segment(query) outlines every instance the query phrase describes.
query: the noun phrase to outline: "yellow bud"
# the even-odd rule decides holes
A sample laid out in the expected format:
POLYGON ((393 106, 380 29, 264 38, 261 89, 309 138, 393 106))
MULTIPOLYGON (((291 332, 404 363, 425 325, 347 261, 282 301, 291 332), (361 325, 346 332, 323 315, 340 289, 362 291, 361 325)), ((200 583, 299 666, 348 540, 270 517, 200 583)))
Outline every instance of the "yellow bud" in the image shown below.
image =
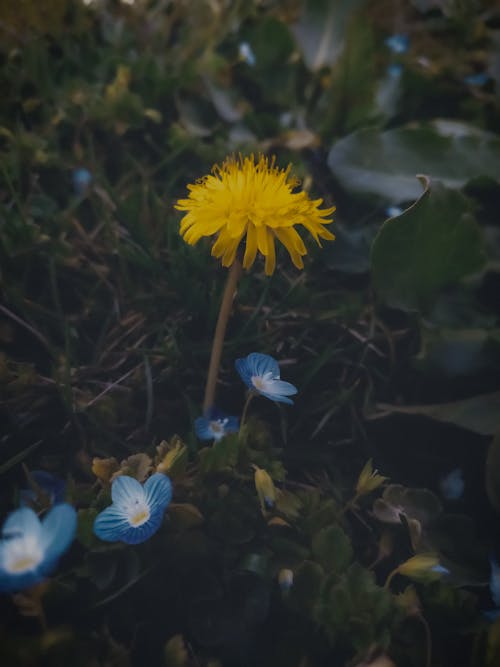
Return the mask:
POLYGON ((294 575, 291 569, 284 568, 279 571, 278 578, 278 582, 282 590, 285 591, 289 590, 293 584, 294 579, 294 575))
POLYGON ((370 459, 365 465, 360 474, 356 486, 356 494, 359 496, 368 494, 376 489, 385 482, 388 478, 378 474, 378 470, 373 470, 372 460, 370 459))
POLYGON ((162 115, 158 110, 150 108, 148 108, 144 110, 144 115, 157 124, 161 123, 163 119, 162 115))
POLYGON ((155 471, 175 476, 180 476, 185 470, 188 458, 188 453, 187 448, 181 440, 176 440, 172 448, 163 453, 164 451, 169 445, 163 442, 157 448, 158 454, 162 457, 157 463, 155 471))
POLYGON ((446 568, 440 565, 438 556, 433 553, 422 553, 414 556, 398 566, 397 572, 402 575, 418 581, 427 581, 438 578, 447 572, 446 568))
POLYGON ((265 470, 254 466, 255 470, 254 477, 256 490, 258 495, 262 510, 264 512, 268 509, 274 506, 276 499, 276 490, 271 477, 265 470))
POLYGON ((106 98, 110 101, 114 101, 127 91, 130 81, 131 76, 129 68, 123 65, 119 65, 117 71, 115 78, 106 88, 106 98))

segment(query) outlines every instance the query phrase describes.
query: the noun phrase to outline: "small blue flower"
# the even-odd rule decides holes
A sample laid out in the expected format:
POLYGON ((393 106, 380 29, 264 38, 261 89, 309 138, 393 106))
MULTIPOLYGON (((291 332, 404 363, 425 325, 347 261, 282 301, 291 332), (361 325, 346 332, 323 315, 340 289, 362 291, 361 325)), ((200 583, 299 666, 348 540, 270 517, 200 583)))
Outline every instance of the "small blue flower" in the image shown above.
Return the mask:
POLYGON ((255 66, 256 62, 256 58, 254 53, 250 45, 246 42, 241 42, 239 45, 239 58, 250 66, 255 66))
POLYGON ((443 478, 440 483, 440 489, 443 497, 448 500, 457 500, 461 498, 464 492, 465 485, 462 474, 462 470, 459 468, 455 468, 444 477, 443 478))
POLYGON ((277 361, 269 355, 258 353, 251 353, 245 358, 237 359, 235 363, 236 368, 242 379, 249 389, 258 393, 274 401, 293 404, 293 401, 287 397, 296 394, 298 390, 295 386, 280 379, 280 370, 277 361))
POLYGON ((385 45, 394 53, 401 54, 405 54, 409 47, 409 39, 408 35, 404 34, 394 34, 384 40, 385 45))
POLYGON ((391 63, 387 68, 387 75, 392 79, 399 79, 401 76, 403 72, 403 66, 399 63, 391 63))
POLYGON ((202 440, 213 440, 218 441, 230 432, 238 432, 239 428, 239 421, 237 417, 229 416, 213 408, 206 417, 198 417, 195 421, 195 431, 197 436, 202 440))
MULTIPOLYGON (((66 482, 63 480, 45 471, 40 470, 30 472, 30 478, 35 484, 45 495, 50 505, 55 505, 64 502, 66 491, 66 482)), ((33 488, 20 490, 20 506, 29 506, 36 505, 40 500, 37 490, 33 488)))
POLYGON ((403 209, 397 206, 388 206, 385 211, 385 215, 389 218, 396 217, 400 216, 403 212, 403 209))
POLYGON ((464 83, 468 85, 481 87, 487 83, 490 79, 489 75, 485 72, 478 72, 480 73, 472 74, 467 76, 463 78, 464 83))
POLYGON ((72 176, 73 187, 76 193, 76 194, 80 196, 84 194, 92 181, 92 175, 87 169, 82 167, 83 168, 78 168, 73 171, 72 176))
POLYGON ((155 473, 142 485, 134 478, 123 475, 114 479, 111 490, 112 504, 96 517, 93 528, 96 536, 103 540, 112 542, 119 541, 129 544, 136 544, 146 541, 160 528, 165 510, 172 497, 172 487, 170 479, 162 473, 155 473))
POLYGON ((16 510, 7 517, 2 530, 0 544, 0 591, 8 592, 21 590, 32 586, 43 580, 57 565, 58 559, 68 548, 73 540, 76 531, 77 521, 76 511, 71 505, 65 503, 54 506, 41 521, 32 508, 24 507, 16 510))

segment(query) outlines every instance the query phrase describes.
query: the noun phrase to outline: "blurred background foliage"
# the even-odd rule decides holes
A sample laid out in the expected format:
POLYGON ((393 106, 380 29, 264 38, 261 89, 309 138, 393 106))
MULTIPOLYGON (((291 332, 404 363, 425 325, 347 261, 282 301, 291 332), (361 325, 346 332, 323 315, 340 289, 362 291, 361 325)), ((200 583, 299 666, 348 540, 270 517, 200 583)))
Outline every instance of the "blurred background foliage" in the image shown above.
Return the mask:
POLYGON ((500 431, 500 225, 500 14, 495 0, 127 0, 53 0, 41 3, 24 0, 0 5, 0 207, 0 385, 2 505, 7 513, 26 481, 24 470, 43 469, 70 480, 69 496, 80 510, 79 540, 44 598, 49 630, 38 632, 33 594, 2 599, 1 653, 4 665, 163 665, 167 667, 254 665, 313 667, 321 665, 496 666, 500 659, 500 624, 488 624, 479 610, 491 608, 488 554, 499 554, 500 431), (243 277, 230 324, 218 391, 221 407, 235 415, 240 412, 244 394, 234 370, 234 359, 256 350, 274 355, 299 390, 295 407, 285 411, 259 400, 241 437, 230 436, 210 448, 197 444, 192 423, 199 413, 211 340, 225 275, 204 244, 189 248, 179 237, 174 201, 229 153, 275 153, 281 166, 291 163, 305 190, 335 206, 335 242, 310 251, 302 274, 280 256, 277 273, 269 280, 259 267, 243 277), (142 547, 102 546, 91 533, 92 518, 106 503, 110 477, 120 467, 139 478, 155 467, 173 476, 175 495, 164 532, 142 547), (389 573, 412 554, 435 552, 450 574, 441 579, 417 576, 413 587, 398 576, 389 590, 382 585, 389 573), (376 499, 355 489, 359 473, 369 457, 390 481, 376 499), (266 469, 278 489, 274 509, 260 507, 252 465, 266 469), (455 468, 463 470, 465 493, 455 501, 443 494, 442 480, 455 468))

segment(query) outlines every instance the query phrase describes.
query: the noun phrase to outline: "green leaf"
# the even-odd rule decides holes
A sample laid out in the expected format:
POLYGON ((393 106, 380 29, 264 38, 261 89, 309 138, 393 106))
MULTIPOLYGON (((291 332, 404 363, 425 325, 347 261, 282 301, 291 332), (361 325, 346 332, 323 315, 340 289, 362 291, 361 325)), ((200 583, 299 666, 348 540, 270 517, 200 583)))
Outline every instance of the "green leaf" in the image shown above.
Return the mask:
POLYGON ((425 174, 451 188, 461 188, 471 179, 481 175, 489 176, 497 181, 500 156, 500 137, 460 122, 439 120, 425 125, 401 127, 383 132, 376 128, 361 129, 336 142, 329 153, 328 164, 334 174, 346 189, 379 196, 389 203, 398 203, 415 200, 422 194, 422 188, 415 178, 417 174, 425 174))
POLYGON ((437 370, 452 376, 471 374, 486 370, 500 369, 500 328, 485 329, 480 327, 459 329, 437 328, 422 321, 421 330, 421 349, 416 359, 416 364, 420 370, 427 372, 437 370))
POLYGON ((446 188, 441 184, 433 183, 431 188, 427 179, 421 178, 426 190, 417 202, 398 217, 387 220, 382 226, 373 242, 371 259, 374 284, 380 298, 390 306, 409 311, 427 309, 441 289, 457 282, 465 276, 481 269, 485 261, 485 256, 481 231, 471 213, 469 202, 462 194, 446 188))
POLYGON ((218 472, 232 468, 236 465, 238 458, 238 439, 229 435, 216 442, 210 447, 203 448, 199 453, 200 461, 200 469, 202 473, 218 472))
POLYGON ((321 256, 328 267, 334 270, 349 274, 356 274, 368 272, 370 268, 370 248, 375 232, 376 226, 358 225, 357 226, 338 223, 335 226, 335 243, 328 245, 323 251, 321 256))
POLYGON ((269 70, 269 68, 277 67, 281 67, 292 54, 294 46, 293 39, 286 24, 273 17, 269 17, 255 24, 255 26, 245 34, 246 39, 249 41, 256 56, 256 68, 263 71, 269 70))
POLYGON ((307 66, 311 71, 316 71, 325 66, 332 66, 337 60, 342 52, 344 47, 347 25, 354 11, 359 7, 364 4, 364 0, 307 0, 298 21, 292 28, 294 34, 307 66))
POLYGON ((320 529, 330 525, 337 520, 340 511, 338 506, 334 499, 330 498, 322 502, 307 517, 304 522, 304 530, 311 535, 316 534, 320 529))
POLYGON ((306 610, 313 610, 319 596, 324 576, 324 572, 319 564, 305 560, 297 569, 294 576, 294 584, 290 591, 290 595, 289 599, 292 606, 302 613, 306 610))
POLYGON ((336 582, 332 581, 332 586, 324 586, 318 608, 318 620, 332 639, 343 638, 358 650, 366 650, 370 644, 383 642, 383 637, 389 628, 395 611, 392 595, 386 590, 376 584, 373 573, 355 563, 336 582))
POLYGON ((363 127, 373 122, 379 113, 375 101, 377 74, 376 66, 377 54, 377 37, 372 23, 361 10, 348 21, 344 34, 340 42, 343 46, 341 54, 331 71, 329 84, 320 96, 311 116, 311 123, 323 137, 343 136, 359 127, 363 127))
POLYGON ((89 548, 94 547, 100 543, 97 537, 94 535, 93 528, 94 521, 98 514, 97 510, 93 508, 86 509, 82 509, 78 510, 78 515, 77 538, 84 547, 89 548))
POLYGON ((395 413, 424 416, 440 422, 450 423, 482 435, 494 435, 500 428, 500 392, 494 392, 452 402, 429 405, 400 406, 380 403, 376 406, 384 416, 395 413))
POLYGON ((351 562, 353 557, 353 552, 351 542, 341 527, 337 525, 333 525, 319 531, 314 537, 312 544, 313 553, 325 570, 329 572, 341 573, 347 569, 351 562))

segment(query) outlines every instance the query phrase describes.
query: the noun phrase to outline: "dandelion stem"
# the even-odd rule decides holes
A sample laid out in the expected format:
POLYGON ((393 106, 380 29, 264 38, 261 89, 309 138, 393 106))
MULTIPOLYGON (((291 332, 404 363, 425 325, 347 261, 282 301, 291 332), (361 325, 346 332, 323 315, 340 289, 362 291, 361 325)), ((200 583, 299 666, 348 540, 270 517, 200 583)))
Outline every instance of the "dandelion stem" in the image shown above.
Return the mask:
POLYGON ((218 318, 214 335, 203 403, 203 412, 206 416, 214 405, 215 393, 226 329, 230 314, 233 301, 236 291, 237 284, 242 271, 242 266, 240 261, 237 257, 230 267, 220 307, 218 318))

